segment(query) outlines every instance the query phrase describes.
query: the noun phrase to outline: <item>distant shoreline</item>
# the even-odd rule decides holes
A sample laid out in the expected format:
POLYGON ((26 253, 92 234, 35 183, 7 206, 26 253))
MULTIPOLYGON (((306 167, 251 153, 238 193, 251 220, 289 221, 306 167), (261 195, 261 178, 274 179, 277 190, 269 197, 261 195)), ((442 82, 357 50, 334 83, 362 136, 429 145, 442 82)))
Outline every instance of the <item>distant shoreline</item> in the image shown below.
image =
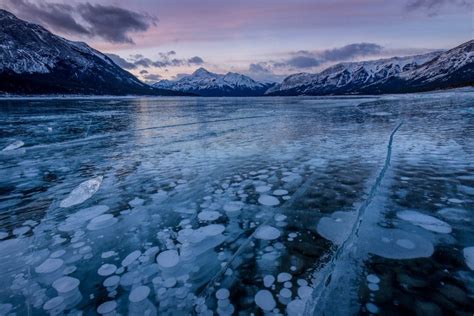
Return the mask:
POLYGON ((271 96, 266 95, 260 96, 172 96, 140 95, 64 95, 0 95, 0 101, 13 100, 34 100, 55 99, 59 100, 72 99, 133 99, 139 98, 158 99, 166 98, 175 99, 198 98, 206 98, 204 99, 213 98, 329 98, 333 99, 342 98, 361 98, 374 97, 393 96, 407 94, 407 95, 416 94, 446 93, 449 92, 474 92, 474 86, 470 87, 465 87, 448 89, 444 89, 420 92, 403 93, 395 94, 381 94, 363 95, 359 94, 347 95, 318 95, 320 96, 313 95, 285 96, 271 96))

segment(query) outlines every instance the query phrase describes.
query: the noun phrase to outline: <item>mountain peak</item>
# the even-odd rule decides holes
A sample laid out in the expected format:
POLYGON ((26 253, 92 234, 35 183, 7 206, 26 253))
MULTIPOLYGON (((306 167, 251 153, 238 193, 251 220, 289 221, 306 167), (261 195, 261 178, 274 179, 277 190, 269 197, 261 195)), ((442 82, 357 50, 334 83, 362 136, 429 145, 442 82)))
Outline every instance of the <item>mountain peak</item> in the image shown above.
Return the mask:
POLYGON ((193 72, 192 76, 198 75, 196 76, 204 75, 208 75, 213 73, 210 72, 206 69, 202 67, 201 67, 199 68, 193 72))
POLYGON ((7 17, 12 17, 16 18, 16 16, 12 13, 6 10, 2 9, 0 9, 0 18, 7 17))
POLYGON ((230 72, 226 74, 218 74, 210 72, 204 68, 201 67, 190 75, 183 76, 181 79, 174 81, 168 81, 162 80, 153 85, 152 87, 190 93, 206 96, 255 96, 262 95, 268 89, 270 85, 257 82, 250 78, 244 75, 230 72))

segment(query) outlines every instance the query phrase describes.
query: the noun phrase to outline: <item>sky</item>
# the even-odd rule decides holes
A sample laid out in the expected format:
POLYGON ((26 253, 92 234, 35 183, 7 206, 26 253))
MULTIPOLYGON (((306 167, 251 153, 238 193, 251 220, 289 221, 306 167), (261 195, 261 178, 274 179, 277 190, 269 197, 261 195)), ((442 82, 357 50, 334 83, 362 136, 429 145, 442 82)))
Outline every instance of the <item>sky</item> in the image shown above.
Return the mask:
POLYGON ((239 72, 261 81, 280 81, 289 74, 304 72, 317 72, 337 62, 364 60, 418 54, 443 49, 449 49, 474 38, 474 14, 472 1, 466 0, 295 0, 133 0, 0 0, 0 8, 7 9, 22 19, 42 25, 54 33, 72 40, 82 41, 107 54, 118 64, 143 80, 151 82, 163 79, 176 79, 201 67, 218 73, 239 72))

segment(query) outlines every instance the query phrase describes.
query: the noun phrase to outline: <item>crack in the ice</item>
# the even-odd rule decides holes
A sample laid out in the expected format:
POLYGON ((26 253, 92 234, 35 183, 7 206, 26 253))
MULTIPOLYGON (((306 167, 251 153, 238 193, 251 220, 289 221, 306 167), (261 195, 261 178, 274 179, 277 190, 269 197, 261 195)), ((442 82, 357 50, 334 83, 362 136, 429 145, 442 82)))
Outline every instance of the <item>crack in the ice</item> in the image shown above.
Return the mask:
POLYGON ((124 132, 120 132, 97 135, 62 142, 47 144, 36 145, 28 147, 24 147, 24 149, 29 150, 42 149, 46 149, 57 146, 74 145, 81 144, 88 141, 105 139, 110 138, 122 137, 127 136, 135 132, 139 132, 144 131, 170 128, 188 126, 203 124, 215 123, 233 121, 245 120, 249 119, 262 118, 267 118, 272 116, 265 116, 261 115, 259 116, 252 116, 233 118, 202 121, 186 123, 157 126, 135 129, 124 132))
POLYGON ((381 184, 390 165, 391 159, 393 142, 395 134, 399 130, 403 123, 401 121, 391 132, 387 146, 387 151, 384 164, 371 188, 367 197, 357 210, 357 219, 349 235, 335 252, 331 260, 327 263, 323 269, 323 276, 319 278, 322 279, 313 290, 312 299, 306 304, 305 314, 311 314, 318 305, 320 299, 331 282, 332 275, 338 260, 343 254, 350 252, 354 245, 353 239, 359 236, 360 227, 363 220, 363 216, 367 208, 368 208, 376 194, 381 184))

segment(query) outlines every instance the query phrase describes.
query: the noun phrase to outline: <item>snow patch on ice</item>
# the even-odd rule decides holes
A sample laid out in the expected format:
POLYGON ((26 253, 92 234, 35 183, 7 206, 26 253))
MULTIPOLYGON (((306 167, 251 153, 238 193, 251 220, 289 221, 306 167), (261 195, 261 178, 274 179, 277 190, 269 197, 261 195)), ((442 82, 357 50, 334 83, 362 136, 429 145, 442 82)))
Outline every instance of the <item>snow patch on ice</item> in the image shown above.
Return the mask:
POLYGON ((83 182, 70 193, 65 199, 60 202, 60 207, 67 208, 82 203, 90 198, 98 191, 103 180, 103 176, 100 176, 83 182))
POLYGON ((474 246, 472 247, 470 247, 464 248, 463 253, 466 263, 466 264, 470 269, 474 271, 474 246))
POLYGON ((24 146, 24 142, 22 141, 16 141, 2 149, 2 151, 11 151, 19 148, 24 146))
POLYGON ((413 224, 421 227, 427 230, 439 233, 451 233, 452 229, 449 224, 438 219, 432 216, 420 213, 421 212, 406 210, 408 211, 402 211, 397 213, 397 217, 401 219, 409 222, 413 224))

